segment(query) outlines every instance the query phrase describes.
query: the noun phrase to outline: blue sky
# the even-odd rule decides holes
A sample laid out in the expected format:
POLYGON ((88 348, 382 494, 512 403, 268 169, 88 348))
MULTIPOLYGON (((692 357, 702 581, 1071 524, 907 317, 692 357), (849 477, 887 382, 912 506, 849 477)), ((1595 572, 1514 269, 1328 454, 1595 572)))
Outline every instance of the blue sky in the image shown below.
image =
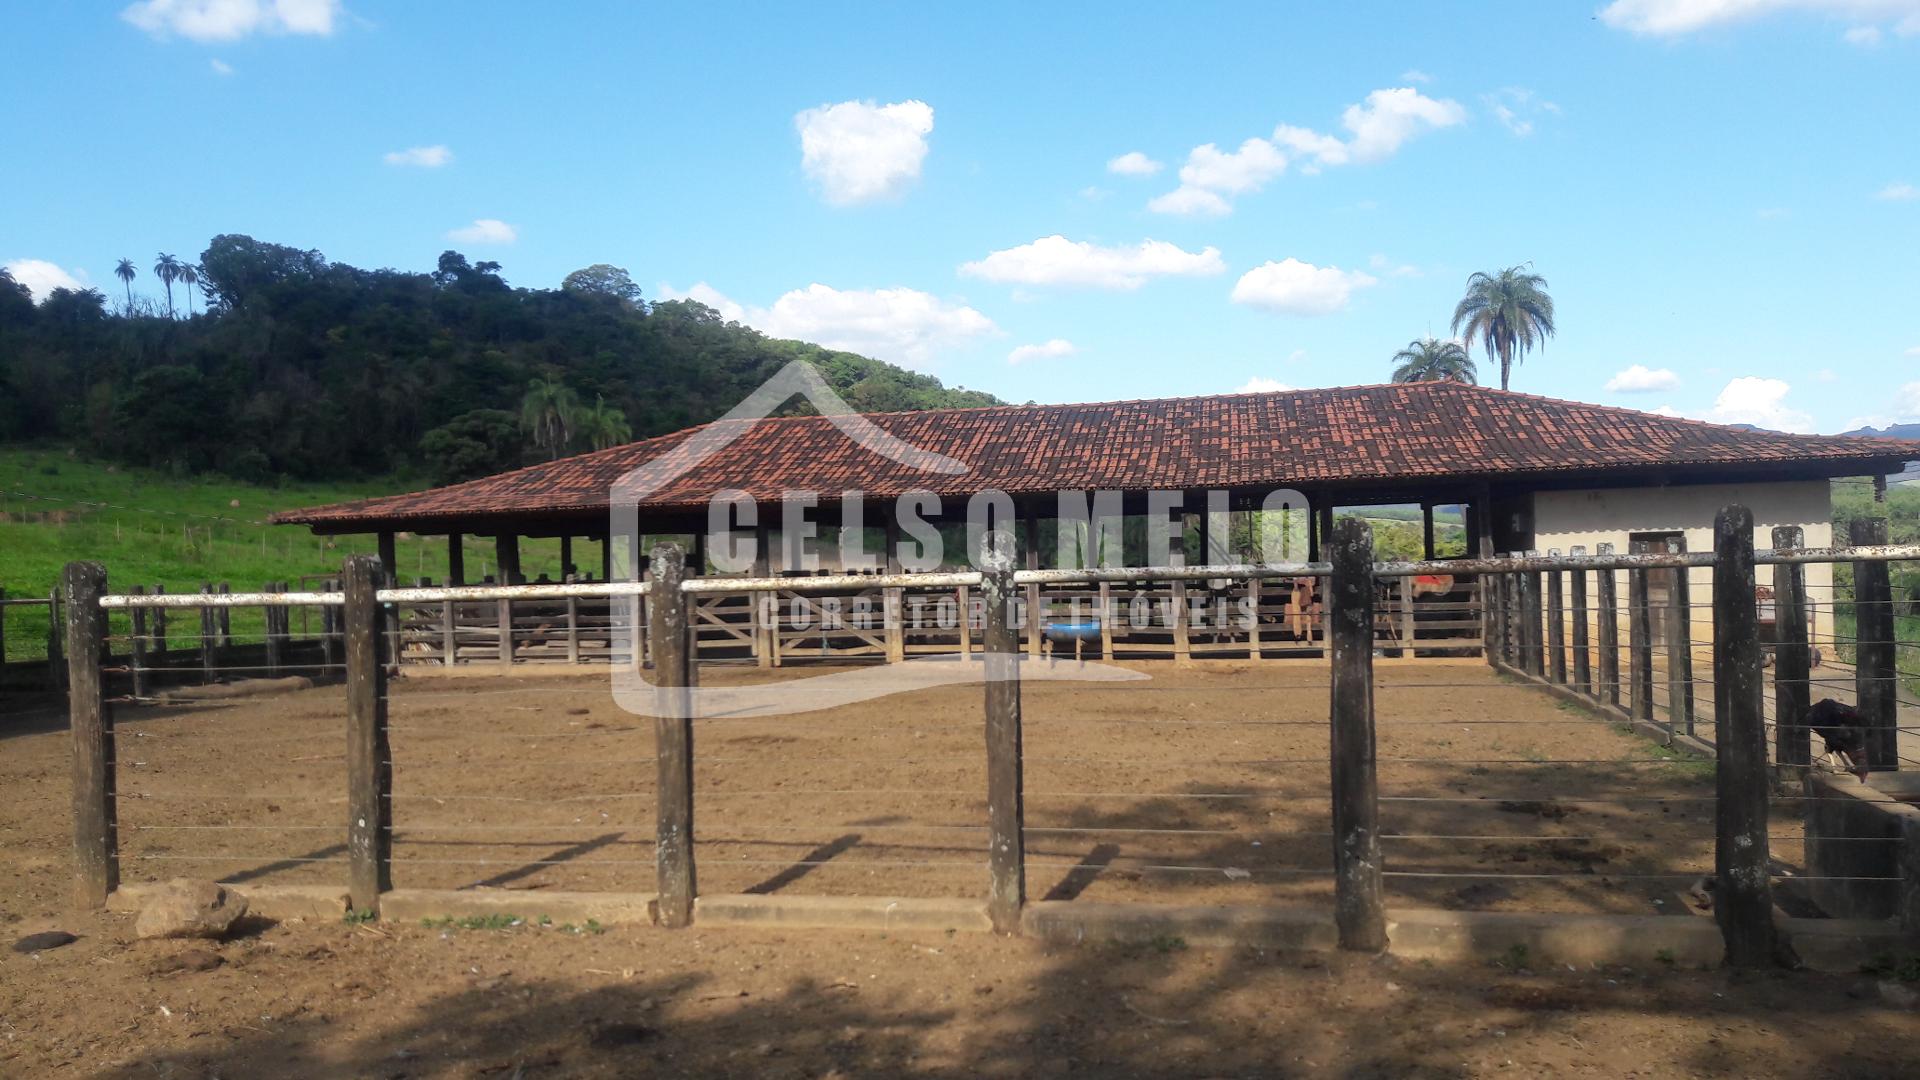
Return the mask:
POLYGON ((627 267, 650 297, 694 294, 769 332, 855 348, 1015 400, 1095 400, 1384 381, 1395 349, 1446 324, 1469 272, 1529 261, 1551 282, 1561 332, 1515 373, 1515 390, 1806 431, 1920 418, 1920 0, 1624 0, 1617 4, 1346 5, 1336 12, 1230 5, 745 5, 379 3, 372 0, 149 0, 10 5, 0 50, 10 117, 0 134, 0 262, 42 288, 67 276, 118 294, 114 260, 197 253, 220 231, 313 248, 351 264, 426 270, 447 247, 502 262, 511 283, 552 287, 570 270, 601 261, 627 267))

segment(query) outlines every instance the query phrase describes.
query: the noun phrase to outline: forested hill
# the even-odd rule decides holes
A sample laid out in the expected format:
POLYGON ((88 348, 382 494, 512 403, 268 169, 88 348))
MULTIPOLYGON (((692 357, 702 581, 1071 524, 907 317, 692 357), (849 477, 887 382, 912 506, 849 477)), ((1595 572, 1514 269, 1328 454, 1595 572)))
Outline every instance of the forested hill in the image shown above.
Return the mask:
MULTIPOLYGON (((503 278, 500 265, 445 252, 432 273, 358 269, 309 251, 223 234, 198 258, 192 286, 176 279, 168 304, 137 295, 56 289, 40 304, 0 269, 0 442, 58 439, 110 459, 192 473, 215 471, 247 481, 411 474, 447 482, 558 454, 675 430, 720 416, 788 361, 806 357, 854 407, 866 411, 995 404, 997 399, 865 357, 763 336, 693 301, 646 302, 625 271, 602 264, 571 274, 560 289, 514 288, 503 278), (527 415, 532 384, 550 420, 555 399, 582 418, 557 435, 527 415)), ((142 292, 157 292, 150 270, 139 269, 142 292)))

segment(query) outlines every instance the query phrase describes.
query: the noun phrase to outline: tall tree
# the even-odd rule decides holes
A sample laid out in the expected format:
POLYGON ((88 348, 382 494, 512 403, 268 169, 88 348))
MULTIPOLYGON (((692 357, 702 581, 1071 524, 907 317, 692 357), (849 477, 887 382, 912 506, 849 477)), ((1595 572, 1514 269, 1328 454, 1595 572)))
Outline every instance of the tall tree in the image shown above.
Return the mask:
POLYGON ((574 425, 574 437, 581 444, 592 450, 603 450, 632 441, 632 427, 623 410, 607 403, 603 395, 597 395, 595 404, 579 409, 574 425))
POLYGON ((1502 390, 1509 389, 1511 369, 1535 346, 1544 347, 1545 339, 1555 334, 1554 307, 1544 277, 1530 271, 1530 263, 1507 268, 1494 275, 1478 271, 1469 278, 1466 294, 1456 307, 1451 329, 1469 345, 1478 338, 1490 357, 1499 356, 1502 390))
POLYGON ((1477 384, 1477 369, 1462 344, 1455 341, 1441 341, 1429 337, 1412 341, 1392 357, 1395 367, 1391 378, 1394 383, 1408 383, 1432 381, 1449 381, 1472 385, 1477 384))
POLYGON ((126 289, 127 303, 127 310, 130 314, 132 310, 131 289, 131 282, 137 275, 137 270, 132 260, 127 258, 121 258, 118 262, 114 271, 116 277, 122 280, 126 289))
POLYGON ((176 278, 186 285, 189 301, 189 316, 194 315, 194 304, 193 293, 195 285, 200 281, 199 269, 194 264, 183 262, 176 271, 176 278))
POLYGON ((169 319, 174 316, 174 310, 172 294, 172 285, 178 279, 181 263, 173 254, 159 253, 153 272, 161 279, 166 289, 169 319))
POLYGON ((536 445, 548 451, 550 459, 558 457, 561 450, 568 444, 579 407, 578 397, 570 387, 551 377, 532 379, 522 403, 521 414, 522 427, 528 431, 536 445))

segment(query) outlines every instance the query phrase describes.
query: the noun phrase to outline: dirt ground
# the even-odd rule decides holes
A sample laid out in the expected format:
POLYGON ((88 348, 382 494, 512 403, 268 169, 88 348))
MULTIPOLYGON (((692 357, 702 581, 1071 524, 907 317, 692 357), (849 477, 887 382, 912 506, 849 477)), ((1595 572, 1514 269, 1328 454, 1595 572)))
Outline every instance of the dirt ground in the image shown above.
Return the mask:
MULTIPOLYGON (((1638 969, 1526 972, 1514 956, 1463 967, 1154 945, 1063 949, 973 935, 612 928, 600 933, 536 925, 543 889, 651 889, 652 723, 620 712, 600 676, 397 679, 392 698, 397 885, 518 890, 531 925, 505 929, 286 922, 214 946, 132 942, 130 919, 69 911, 67 746, 57 713, 9 717, 0 737, 0 938, 64 927, 81 941, 34 957, 0 952, 0 1076, 1036 1075, 1913 1075, 1917 982, 1804 973, 1750 978, 1674 970, 1652 956, 1638 969)), ((1029 682, 1025 694, 1030 890, 1036 898, 1228 903, 1324 903, 1328 886, 1325 668, 1269 662, 1137 666, 1152 679, 1123 685, 1029 682)), ((1384 824, 1392 903, 1505 910, 1663 911, 1688 877, 1711 869, 1711 774, 1470 664, 1381 665, 1378 710, 1384 824)), ((980 896, 985 884, 979 689, 958 686, 816 714, 697 721, 699 870, 701 891, 980 896)), ((119 710, 123 855, 129 882, 191 874, 247 883, 339 882, 344 791, 340 689, 327 686, 291 695, 177 709, 119 710)), ((1773 825, 1782 871, 1799 862, 1795 822, 1773 825)), ((702 672, 706 686, 770 677, 735 668, 702 672)))

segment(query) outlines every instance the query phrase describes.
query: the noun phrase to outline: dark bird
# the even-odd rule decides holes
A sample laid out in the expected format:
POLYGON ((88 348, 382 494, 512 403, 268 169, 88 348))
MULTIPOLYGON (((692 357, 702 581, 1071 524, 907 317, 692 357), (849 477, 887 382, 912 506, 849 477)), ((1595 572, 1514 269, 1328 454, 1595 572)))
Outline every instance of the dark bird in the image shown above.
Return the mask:
POLYGON ((1824 699, 1811 707, 1807 715, 1807 725, 1824 740, 1828 760, 1837 755, 1845 759, 1851 772, 1864 781, 1868 775, 1870 762, 1866 730, 1855 708, 1831 699, 1824 699))

